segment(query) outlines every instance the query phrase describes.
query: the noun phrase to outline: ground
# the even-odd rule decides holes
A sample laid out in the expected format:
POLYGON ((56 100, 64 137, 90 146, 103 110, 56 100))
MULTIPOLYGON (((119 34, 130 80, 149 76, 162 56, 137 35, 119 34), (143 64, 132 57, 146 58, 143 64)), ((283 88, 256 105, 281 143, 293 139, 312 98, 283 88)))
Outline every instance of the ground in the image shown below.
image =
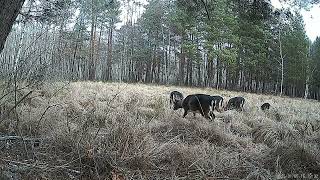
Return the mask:
MULTIPOLYGON (((78 82, 70 84, 58 83, 45 84, 43 88, 36 89, 17 109, 19 120, 20 135, 29 138, 19 143, 15 140, 0 142, 0 147, 4 153, 0 154, 0 167, 3 171, 0 177, 31 178, 48 179, 107 179, 111 178, 115 180, 128 179, 273 179, 294 176, 298 177, 305 175, 315 177, 320 176, 320 103, 316 101, 266 95, 261 95, 238 92, 221 91, 210 88, 193 88, 137 84, 88 82, 78 82), (172 111, 169 107, 169 93, 174 90, 180 91, 185 95, 196 93, 201 93, 223 96, 225 101, 234 96, 243 96, 246 100, 243 112, 232 111, 215 112, 216 118, 212 121, 204 118, 197 114, 195 118, 190 112, 186 118, 182 118, 183 110, 172 111), (270 110, 263 112, 259 108, 264 102, 268 102, 272 105, 270 110)), ((9 118, 0 124, 0 134, 15 134, 14 124, 9 118)))

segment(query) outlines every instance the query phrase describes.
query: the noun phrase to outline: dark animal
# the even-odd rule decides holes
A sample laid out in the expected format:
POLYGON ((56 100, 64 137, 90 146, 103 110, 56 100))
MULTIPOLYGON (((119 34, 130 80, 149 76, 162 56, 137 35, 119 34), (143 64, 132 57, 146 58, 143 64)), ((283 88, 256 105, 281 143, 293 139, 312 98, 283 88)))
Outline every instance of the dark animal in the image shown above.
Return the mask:
POLYGON ((261 110, 265 111, 264 110, 270 109, 270 105, 271 106, 269 103, 265 103, 261 105, 261 110))
POLYGON ((173 103, 174 104, 178 102, 178 101, 182 101, 184 97, 182 93, 177 91, 172 91, 170 94, 170 104, 171 108, 173 103))
POLYGON ((223 98, 220 96, 212 96, 213 100, 215 104, 214 109, 218 111, 219 112, 223 111, 222 110, 223 104, 223 98))
POLYGON ((188 95, 185 99, 181 101, 177 101, 177 103, 174 103, 174 110, 176 110, 183 107, 184 111, 183 117, 185 117, 190 111, 194 113, 198 112, 199 113, 204 117, 208 119, 214 119, 215 117, 214 113, 213 112, 213 107, 215 106, 215 102, 212 96, 203 94, 195 94, 191 95, 188 95))
POLYGON ((235 109, 241 111, 243 110, 243 106, 245 102, 245 99, 242 97, 234 97, 230 99, 224 109, 226 112, 226 110, 230 110, 235 109))

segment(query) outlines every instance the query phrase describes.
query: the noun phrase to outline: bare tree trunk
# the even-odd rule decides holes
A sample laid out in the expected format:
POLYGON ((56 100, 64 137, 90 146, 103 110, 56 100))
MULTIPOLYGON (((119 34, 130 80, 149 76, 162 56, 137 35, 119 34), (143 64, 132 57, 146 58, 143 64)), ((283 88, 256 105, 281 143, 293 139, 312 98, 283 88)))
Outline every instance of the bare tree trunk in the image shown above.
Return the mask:
POLYGON ((189 62, 189 80, 188 85, 191 86, 193 85, 193 69, 192 60, 190 57, 189 62))
POLYGON ((220 84, 219 86, 220 78, 220 68, 219 57, 217 57, 216 72, 216 89, 219 89, 220 84))
POLYGON ((153 83, 155 78, 156 78, 155 70, 156 66, 157 57, 156 52, 157 48, 155 44, 153 52, 152 64, 151 69, 151 77, 150 81, 151 79, 150 83, 153 83))
POLYGON ((207 85, 210 87, 214 85, 214 74, 215 74, 213 66, 213 58, 208 55, 207 56, 207 78, 208 76, 207 81, 207 85))
POLYGON ((79 41, 82 39, 82 35, 80 38, 81 33, 81 29, 79 29, 76 40, 73 54, 72 65, 71 71, 72 75, 71 76, 71 80, 75 80, 76 79, 81 78, 81 76, 79 76, 79 73, 77 69, 77 65, 75 63, 79 64, 79 59, 77 59, 77 53, 79 49, 80 51, 80 45, 79 41))
POLYGON ((190 60, 191 59, 187 58, 186 67, 187 65, 186 70, 186 76, 184 84, 186 86, 188 86, 189 78, 189 76, 190 72, 189 74, 190 68, 190 60))
POLYGON ((199 59, 197 62, 198 76, 197 84, 198 86, 202 86, 201 81, 201 64, 199 59))
MULTIPOLYGON (((174 57, 174 66, 177 70, 181 70, 178 68, 180 67, 178 61, 177 60, 177 56, 176 49, 177 49, 176 45, 176 41, 174 39, 173 43, 173 47, 174 57)), ((180 71, 178 71, 178 76, 176 77, 179 77, 175 79, 175 83, 178 84, 179 84, 179 79, 180 71)), ((176 75, 177 75, 177 73, 173 74, 176 75)))
POLYGON ((165 38, 164 29, 162 25, 161 28, 162 34, 162 38, 163 54, 163 60, 162 58, 163 63, 161 64, 164 64, 164 69, 166 70, 162 71, 161 72, 161 81, 160 81, 161 83, 166 82, 167 65, 167 46, 165 44, 165 38))
POLYGON ((237 85, 237 89, 240 90, 241 88, 241 87, 242 81, 241 83, 242 78, 242 74, 243 74, 241 66, 241 59, 242 61, 241 56, 241 51, 238 51, 239 57, 236 59, 238 60, 237 63, 239 69, 238 74, 237 85))
POLYGON ((126 55, 125 50, 125 38, 123 35, 122 39, 122 43, 123 41, 122 46, 124 48, 121 48, 121 53, 120 51, 121 55, 120 70, 121 71, 120 74, 120 81, 121 83, 124 79, 125 75, 125 63, 124 61, 126 56, 125 53, 126 55))
POLYGON ((185 58, 185 53, 183 47, 181 47, 181 54, 180 58, 179 73, 179 79, 178 81, 179 85, 182 85, 184 81, 184 74, 185 58))
POLYGON ((169 30, 168 37, 168 46, 166 54, 166 68, 165 72, 166 74, 166 84, 170 83, 169 82, 169 66, 170 68, 169 64, 171 61, 171 43, 170 39, 171 35, 169 30))
MULTIPOLYGON (((220 80, 222 80, 222 65, 220 61, 220 57, 218 55, 216 59, 217 60, 216 67, 216 81, 217 79, 216 85, 216 89, 219 89, 220 87, 220 80)), ((220 42, 218 45, 218 49, 221 50, 221 46, 222 46, 220 42)))
POLYGON ((108 48, 107 63, 107 75, 106 80, 112 80, 112 46, 113 30, 113 26, 111 26, 109 30, 108 37, 108 48))
POLYGON ((281 29, 280 27, 278 36, 279 40, 279 44, 280 52, 281 64, 280 62, 281 68, 281 75, 280 90, 280 96, 282 96, 283 92, 284 75, 284 59, 282 50, 281 35, 281 29))
POLYGON ((96 30, 96 21, 95 10, 94 5, 95 7, 95 2, 96 1, 92 0, 92 14, 91 31, 91 43, 90 52, 89 75, 89 80, 95 80, 96 63, 95 62, 95 48, 96 30))
POLYGON ((305 99, 307 99, 309 95, 309 80, 310 78, 308 74, 306 80, 305 85, 304 98, 305 99))
POLYGON ((1 0, 0 3, 0 53, 1 53, 4 47, 4 45, 9 34, 10 33, 15 20, 25 0, 13 0, 15 1, 7 0, 1 0))
POLYGON ((25 30, 25 23, 23 23, 23 26, 21 28, 21 34, 19 40, 19 42, 16 53, 14 60, 14 72, 17 73, 18 65, 20 61, 21 52, 23 39, 24 38, 25 30))

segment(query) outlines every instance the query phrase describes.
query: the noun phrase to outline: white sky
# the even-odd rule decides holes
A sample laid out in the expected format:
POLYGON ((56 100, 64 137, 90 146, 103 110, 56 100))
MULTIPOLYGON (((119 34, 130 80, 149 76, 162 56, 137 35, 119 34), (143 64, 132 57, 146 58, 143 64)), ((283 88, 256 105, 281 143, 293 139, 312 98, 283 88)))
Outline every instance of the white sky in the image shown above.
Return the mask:
POLYGON ((320 8, 318 5, 317 7, 313 7, 310 11, 306 11, 304 10, 300 13, 303 15, 305 23, 305 26, 306 32, 309 38, 313 41, 315 40, 317 36, 320 36, 320 8))
MULTIPOLYGON (((320 36, 320 6, 319 5, 312 7, 309 11, 303 10, 301 12, 301 13, 304 19, 305 24, 305 28, 307 36, 313 41, 315 40, 317 36, 320 36)), ((276 8, 281 8, 282 6, 282 4, 278 1, 280 0, 271 0, 271 4, 276 8)))
POLYGON ((116 29, 120 29, 128 20, 131 20, 131 12, 132 8, 137 11, 137 12, 133 14, 132 18, 133 22, 136 22, 138 18, 142 15, 145 9, 143 6, 148 4, 147 0, 136 0, 135 2, 141 3, 142 6, 138 7, 133 5, 133 1, 130 1, 128 5, 127 1, 121 1, 121 8, 120 20, 122 21, 116 24, 116 29), (129 16, 127 16, 127 12, 129 9, 129 16))

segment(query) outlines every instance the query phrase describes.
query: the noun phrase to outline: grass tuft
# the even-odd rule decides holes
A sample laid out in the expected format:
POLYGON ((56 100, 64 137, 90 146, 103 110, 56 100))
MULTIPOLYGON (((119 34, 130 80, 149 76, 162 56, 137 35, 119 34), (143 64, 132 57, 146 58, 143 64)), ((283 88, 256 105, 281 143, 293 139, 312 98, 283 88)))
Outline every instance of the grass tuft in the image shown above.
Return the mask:
MULTIPOLYGON (((319 173, 320 131, 319 103, 310 101, 236 92, 220 91, 207 88, 203 89, 146 85, 141 84, 76 82, 68 85, 61 83, 47 83, 40 89, 26 89, 20 92, 19 98, 31 90, 35 91, 33 96, 25 100, 8 116, 0 120, 0 135, 10 135, 23 136, 25 140, 18 140, 0 141, 0 147, 2 151, 0 158, 1 178, 10 175, 17 177, 26 177, 31 179, 107 179, 124 177, 124 179, 275 179, 285 173, 319 173), (174 90, 182 91, 185 95, 199 93, 224 96, 225 101, 234 96, 243 96, 246 100, 243 112, 232 111, 216 112, 216 120, 210 121, 198 114, 194 117, 192 112, 182 119, 183 109, 175 111, 169 108, 169 93, 174 90), (271 102, 272 108, 268 111, 261 111, 259 107, 265 101, 271 102), (16 168, 20 169, 13 172, 9 169, 16 168), (28 174, 24 169, 29 169, 28 174)), ((11 98, 6 98, 0 106, 1 115, 13 106, 14 102, 11 98)))

